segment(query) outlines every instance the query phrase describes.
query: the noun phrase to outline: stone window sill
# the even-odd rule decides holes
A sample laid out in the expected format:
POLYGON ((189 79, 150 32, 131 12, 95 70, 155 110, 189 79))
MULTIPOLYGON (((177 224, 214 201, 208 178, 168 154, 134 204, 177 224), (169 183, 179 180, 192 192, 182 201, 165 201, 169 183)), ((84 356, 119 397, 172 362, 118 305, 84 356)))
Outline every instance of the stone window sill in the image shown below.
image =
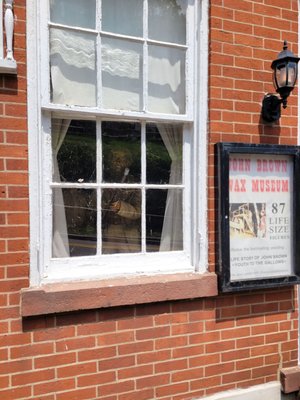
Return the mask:
POLYGON ((216 274, 212 273, 198 274, 200 273, 182 273, 177 274, 125 277, 94 281, 59 283, 48 284, 38 287, 24 288, 21 295, 22 299, 21 312, 23 317, 101 308, 166 301, 215 296, 218 294, 216 274))

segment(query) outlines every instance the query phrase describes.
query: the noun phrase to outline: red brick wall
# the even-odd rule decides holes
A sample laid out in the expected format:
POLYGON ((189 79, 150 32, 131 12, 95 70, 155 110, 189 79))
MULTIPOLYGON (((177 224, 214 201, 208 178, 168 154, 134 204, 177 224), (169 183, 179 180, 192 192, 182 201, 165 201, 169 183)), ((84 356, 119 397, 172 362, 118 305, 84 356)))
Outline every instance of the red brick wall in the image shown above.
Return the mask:
MULTIPOLYGON (((28 226, 28 196, 25 39, 25 0, 15 0, 15 56, 18 63, 18 77, 0 77, 0 396, 4 399, 92 399, 111 400, 176 399, 184 400, 232 388, 249 386, 278 379, 280 368, 297 365, 297 335, 298 319, 296 291, 293 287, 235 295, 229 294, 215 298, 173 302, 45 316, 24 319, 20 318, 20 289, 29 285, 28 226)), ((264 124, 260 119, 261 101, 265 92, 273 92, 270 64, 282 47, 283 40, 287 39, 292 50, 297 54, 297 0, 292 0, 212 0, 210 10, 210 113, 209 176, 209 261, 211 271, 215 268, 216 237, 215 226, 215 172, 213 143, 220 141, 240 141, 252 143, 270 143, 297 144, 297 90, 293 92, 278 124, 264 124)))

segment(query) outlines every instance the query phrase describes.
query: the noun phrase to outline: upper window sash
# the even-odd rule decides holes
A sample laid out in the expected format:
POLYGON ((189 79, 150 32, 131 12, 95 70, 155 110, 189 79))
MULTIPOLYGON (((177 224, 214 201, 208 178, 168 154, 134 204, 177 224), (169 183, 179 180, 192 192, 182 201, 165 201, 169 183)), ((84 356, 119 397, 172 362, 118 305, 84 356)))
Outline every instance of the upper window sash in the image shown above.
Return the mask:
MULTIPOLYGON (((50 75, 50 67, 49 65, 50 53, 48 46, 43 46, 41 50, 41 61, 42 59, 41 71, 44 77, 41 82, 42 88, 42 108, 46 111, 59 111, 63 117, 67 117, 67 115, 74 112, 86 118, 90 115, 98 116, 102 115, 107 116, 121 116, 126 118, 149 119, 181 121, 193 121, 193 110, 194 86, 191 85, 194 80, 194 29, 195 11, 193 5, 188 4, 186 12, 186 44, 158 41, 155 39, 147 38, 147 27, 144 26, 144 37, 138 38, 100 30, 101 26, 96 26, 97 29, 71 27, 50 21, 50 13, 48 8, 46 2, 42 2, 41 19, 42 17, 41 31, 41 40, 46 43, 49 43, 51 29, 64 29, 71 31, 83 32, 95 35, 96 41, 96 58, 98 79, 97 80, 97 101, 95 105, 91 106, 69 105, 56 103, 51 101, 50 75), (130 110, 122 107, 113 109, 108 107, 101 106, 101 101, 100 97, 102 81, 101 76, 101 47, 100 40, 102 38, 106 40, 109 38, 130 38, 131 42, 141 42, 143 47, 142 55, 144 67, 142 75, 142 99, 143 107, 138 110, 130 110), (147 96, 149 98, 147 91, 147 85, 149 74, 149 67, 145 68, 145 64, 148 65, 146 54, 151 46, 155 50, 166 45, 171 49, 186 51, 185 63, 184 96, 184 112, 179 113, 161 112, 161 106, 159 112, 147 107, 147 96)), ((97 22, 101 11, 97 11, 97 22)), ((144 14, 144 25, 147 17, 144 14)), ((96 9, 99 10, 100 0, 96 9)), ((146 13, 146 6, 144 6, 144 13, 146 13)), ((147 0, 143 2, 147 5, 147 0)))

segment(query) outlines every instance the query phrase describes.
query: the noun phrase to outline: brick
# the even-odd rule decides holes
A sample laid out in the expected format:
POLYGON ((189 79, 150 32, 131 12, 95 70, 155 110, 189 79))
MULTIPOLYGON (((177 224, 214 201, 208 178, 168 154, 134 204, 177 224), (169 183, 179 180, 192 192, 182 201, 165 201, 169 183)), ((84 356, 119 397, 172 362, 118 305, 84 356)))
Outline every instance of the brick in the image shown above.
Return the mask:
POLYGON ((52 343, 49 343, 45 344, 36 344, 34 345, 32 344, 24 346, 12 347, 10 350, 11 357, 12 359, 25 358, 30 358, 41 355, 54 353, 53 352, 54 348, 54 344, 52 343))
POLYGON ((137 363, 140 364, 144 364, 157 362, 166 360, 170 360, 172 357, 172 355, 171 350, 159 350, 161 351, 150 352, 139 354, 137 354, 137 363))
POLYGON ((31 359, 23 359, 23 360, 0 362, 0 375, 6 374, 13 373, 23 372, 32 370, 33 363, 31 359))
POLYGON ((42 381, 54 380, 55 378, 55 373, 54 369, 47 369, 47 370, 31 372, 24 372, 20 373, 22 374, 12 375, 11 380, 12 378, 12 386, 24 386, 30 384, 31 384, 42 381))
POLYGON ((70 391, 67 391, 63 393, 56 393, 56 400, 71 400, 69 399, 76 400, 88 400, 96 398, 96 388, 87 388, 85 389, 78 389, 70 391))
POLYGON ((91 360, 100 360, 110 358, 114 358, 117 354, 117 348, 113 346, 109 347, 107 347, 103 349, 102 348, 98 348, 78 351, 78 360, 79 362, 91 360))
POLYGON ((162 397, 168 395, 176 394, 181 393, 188 392, 189 388, 189 386, 187 382, 183 383, 181 383, 170 385, 169 385, 162 387, 156 389, 156 395, 162 397))
POLYGON ((43 383, 37 384, 33 386, 33 390, 34 396, 38 396, 42 394, 55 393, 59 393, 57 392, 68 390, 75 389, 75 379, 66 379, 64 380, 58 380, 50 381, 46 383, 43 383))
POLYGON ((62 327, 50 329, 43 331, 38 331, 33 333, 33 341, 36 342, 52 341, 53 340, 57 341, 57 340, 66 338, 67 337, 69 338, 75 335, 75 328, 72 326, 68 326, 66 327, 62 327))
POLYGON ((122 369, 117 372, 118 378, 120 380, 139 377, 140 376, 148 376, 153 375, 153 366, 151 365, 143 365, 145 366, 139 365, 141 366, 126 368, 122 369))
MULTIPOLYGON (((146 400, 153 399, 154 397, 154 390, 152 389, 147 389, 145 390, 140 390, 138 394, 139 400, 146 400)), ((119 397, 119 400, 136 400, 136 391, 132 391, 134 392, 123 394, 122 393, 119 397)))
POLYGON ((121 320, 117 322, 117 329, 119 330, 138 329, 144 328, 148 328, 152 327, 154 322, 152 316, 148 316, 144 317, 141 317, 130 319, 125 320, 121 320))
POLYGON ((225 384, 236 382, 239 382, 239 386, 240 386, 240 382, 244 381, 248 381, 248 387, 249 385, 249 381, 251 377, 251 370, 247 370, 245 371, 237 371, 233 373, 223 375, 222 378, 222 383, 225 384))
POLYGON ((117 369, 124 368, 135 365, 135 356, 129 356, 119 357, 101 360, 99 362, 99 368, 101 371, 113 369, 117 369))
POLYGON ((99 336, 97 341, 99 346, 105 346, 115 344, 130 342, 134 342, 134 333, 131 331, 125 331, 127 332, 114 333, 105 335, 101 335, 99 336))
POLYGON ((200 368, 194 368, 192 369, 190 368, 185 371, 174 372, 171 376, 171 381, 174 382, 190 381, 201 378, 204 376, 204 368, 200 368))
POLYGON ((184 346, 188 344, 188 337, 186 336, 179 336, 175 337, 171 337, 169 338, 157 339, 155 342, 155 349, 158 350, 166 349, 176 347, 180 347, 184 346))
POLYGON ((138 390, 146 388, 150 388, 162 386, 166 385, 170 383, 170 376, 172 376, 168 373, 164 373, 166 374, 156 374, 149 377, 140 377, 136 379, 136 386, 138 390))
POLYGON ((111 395, 111 394, 128 392, 132 391, 134 388, 134 381, 130 380, 131 381, 125 381, 107 385, 102 385, 99 390, 102 399, 102 396, 111 395))
POLYGON ((4 399, 10 400, 11 399, 30 398, 31 396, 31 389, 28 385, 24 387, 13 388, 5 390, 0 390, 0 396, 4 399))
POLYGON ((154 349, 154 341, 142 341, 144 342, 139 342, 121 345, 118 345, 118 351, 119 355, 134 354, 140 353, 143 352, 153 351, 154 349))
POLYGON ((34 365, 36 369, 48 368, 65 364, 69 364, 77 362, 76 361, 76 353, 67 353, 63 354, 57 355, 52 355, 41 357, 35 358, 34 361, 34 365))
POLYGON ((187 360, 183 359, 181 360, 168 361, 159 363, 158 362, 155 366, 155 373, 169 372, 178 370, 187 369, 187 360))
POLYGON ((138 330, 136 333, 136 339, 139 340, 143 340, 159 338, 163 337, 170 336, 170 327, 166 326, 165 327, 161 327, 145 329, 138 330))
POLYGON ((90 336, 92 337, 77 338, 67 339, 59 341, 57 341, 55 346, 56 350, 57 353, 63 352, 80 349, 85 349, 95 347, 96 342, 95 337, 90 336))
POLYGON ((102 385, 107 383, 114 382, 116 379, 116 372, 112 371, 108 372, 100 372, 88 375, 83 376, 79 376, 77 379, 77 383, 79 387, 90 386, 102 385))

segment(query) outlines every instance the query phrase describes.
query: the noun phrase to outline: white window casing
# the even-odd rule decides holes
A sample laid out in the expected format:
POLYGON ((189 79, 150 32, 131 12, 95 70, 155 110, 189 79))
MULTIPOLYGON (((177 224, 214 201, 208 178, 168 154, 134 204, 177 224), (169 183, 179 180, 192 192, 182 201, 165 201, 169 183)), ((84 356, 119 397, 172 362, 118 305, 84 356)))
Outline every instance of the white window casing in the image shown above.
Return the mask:
MULTIPOLYGON (((196 1, 194 7, 189 4, 187 13, 189 20, 187 33, 189 54, 186 71, 186 97, 187 109, 185 114, 174 114, 149 112, 146 107, 141 111, 114 110, 97 106, 103 102, 98 87, 96 104, 90 107, 56 104, 50 101, 49 40, 49 14, 47 1, 27 0, 28 103, 29 164, 30 182, 30 279, 32 286, 52 282, 106 278, 131 274, 144 274, 194 272, 203 273, 207 267, 207 122, 208 70, 208 0, 196 1), (183 251, 131 254, 107 255, 76 257, 52 258, 52 204, 52 191, 55 184, 51 184, 52 178, 51 118, 95 120, 98 129, 103 119, 126 121, 137 121, 144 127, 146 122, 167 123, 182 123, 184 127, 183 166, 184 186, 184 247, 183 251)), ((143 100, 144 106, 149 100, 148 93, 144 89, 143 100)), ((145 73, 142 80, 147 81, 148 77, 145 73)), ((98 18, 100 13, 98 8, 97 13, 98 18)), ((102 84, 99 78, 98 85, 102 84)))

